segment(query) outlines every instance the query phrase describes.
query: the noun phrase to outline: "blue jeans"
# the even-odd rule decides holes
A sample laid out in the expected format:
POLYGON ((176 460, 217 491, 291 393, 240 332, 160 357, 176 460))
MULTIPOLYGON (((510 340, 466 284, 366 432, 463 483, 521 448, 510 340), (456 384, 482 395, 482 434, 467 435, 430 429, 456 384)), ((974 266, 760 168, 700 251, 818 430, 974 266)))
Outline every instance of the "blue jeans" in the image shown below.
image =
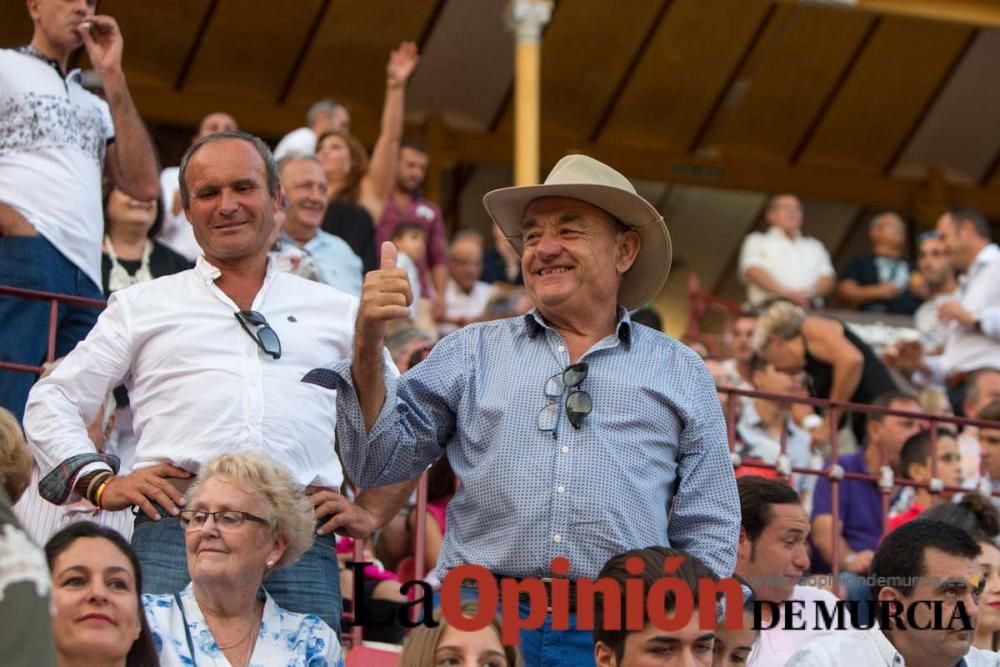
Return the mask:
MULTIPOLYGON (((312 547, 294 564, 271 573, 264 581, 265 588, 279 606, 291 612, 317 615, 339 634, 342 606, 340 591, 339 565, 336 557, 334 534, 316 536, 312 547)), ((143 592, 153 594, 170 594, 184 589, 190 581, 184 535, 179 520, 154 504, 163 519, 154 521, 141 512, 136 517, 132 545, 141 563, 143 592)))
POLYGON ((858 612, 854 620, 857 625, 866 626, 871 622, 871 612, 868 604, 869 594, 869 588, 866 576, 842 570, 839 574, 839 582, 844 589, 845 597, 848 601, 859 601, 858 612))
MULTIPOLYGON (((593 636, 591 630, 554 630, 551 626, 551 615, 547 615, 542 626, 536 629, 521 629, 519 649, 527 667, 577 667, 595 664, 593 636)), ((462 588, 461 597, 463 601, 477 601, 478 595, 474 589, 462 588)), ((530 610, 526 601, 520 601, 518 607, 519 619, 527 618, 530 610)), ((570 629, 576 627, 576 614, 572 612, 569 616, 570 629)), ((435 610, 440 607, 440 594, 435 592, 434 601, 435 610)), ((499 600, 496 614, 501 615, 503 601, 499 600)))
MULTIPOLYGON (((103 292, 87 275, 62 255, 48 240, 41 236, 0 237, 0 285, 99 299, 103 299, 103 292)), ((35 366, 45 361, 47 350, 50 306, 48 302, 0 296, 0 360, 35 366)), ((59 305, 57 319, 56 358, 65 356, 87 335, 99 316, 99 309, 59 305)), ((0 406, 5 407, 21 421, 29 391, 36 379, 32 373, 6 370, 0 372, 0 406)))

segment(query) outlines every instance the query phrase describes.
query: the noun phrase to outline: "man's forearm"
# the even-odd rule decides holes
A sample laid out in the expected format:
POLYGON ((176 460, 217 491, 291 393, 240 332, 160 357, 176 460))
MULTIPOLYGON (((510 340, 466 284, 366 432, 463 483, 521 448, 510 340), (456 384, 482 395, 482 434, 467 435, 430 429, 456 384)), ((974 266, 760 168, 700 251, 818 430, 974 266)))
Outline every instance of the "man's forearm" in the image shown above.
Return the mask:
POLYGON ((375 527, 379 528, 383 526, 398 513, 413 492, 420 477, 415 479, 362 491, 357 497, 356 504, 370 513, 375 521, 375 527))
POLYGON ((818 279, 813 288, 816 296, 825 297, 831 293, 835 285, 835 281, 833 275, 827 275, 818 279))
POLYGON ((763 290, 776 294, 784 294, 785 288, 767 271, 758 267, 753 267, 746 270, 745 275, 746 280, 763 290))
POLYGON ((159 194, 159 166, 152 142, 145 126, 138 113, 128 89, 124 74, 109 77, 103 82, 115 128, 115 141, 110 150, 114 152, 113 178, 116 186, 132 197, 145 201, 157 198, 159 194))
POLYGON ((37 231, 29 221, 14 208, 0 201, 0 237, 7 236, 32 236, 37 235, 37 231))
POLYGON ((432 280, 437 297, 438 298, 443 300, 446 289, 449 276, 449 269, 447 264, 442 263, 432 267, 432 280))
POLYGON ((365 421, 366 432, 370 432, 378 418, 385 403, 386 393, 384 374, 384 356, 380 346, 368 345, 362 341, 358 341, 355 347, 355 357, 351 367, 352 379, 365 421))

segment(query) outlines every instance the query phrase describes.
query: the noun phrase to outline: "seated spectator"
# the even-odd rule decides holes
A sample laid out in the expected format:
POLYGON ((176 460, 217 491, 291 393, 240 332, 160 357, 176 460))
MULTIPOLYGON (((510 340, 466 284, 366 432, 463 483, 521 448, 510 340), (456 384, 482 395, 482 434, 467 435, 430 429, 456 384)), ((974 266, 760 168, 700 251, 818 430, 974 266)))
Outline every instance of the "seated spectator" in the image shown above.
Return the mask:
POLYGON ((945 303, 956 299, 958 287, 954 271, 949 261, 947 248, 936 231, 923 233, 919 238, 917 251, 918 255, 917 264, 920 286, 923 293, 924 301, 914 313, 914 326, 923 335, 923 343, 930 354, 938 354, 943 350, 947 335, 947 327, 938 317, 938 309, 945 303))
POLYGON ((490 284, 503 283, 513 286, 519 286, 524 284, 521 272, 521 260, 518 252, 505 236, 502 230, 497 224, 492 225, 493 243, 484 253, 484 267, 482 280, 490 284))
MULTIPOLYGON (((740 453, 745 458, 758 459, 771 464, 777 463, 781 452, 782 431, 785 433, 785 453, 792 467, 810 467, 813 462, 810 435, 795 424, 785 406, 777 402, 760 398, 753 398, 742 402, 742 413, 736 426, 738 439, 744 445, 740 453)), ((791 375, 781 372, 758 355, 754 355, 751 363, 753 388, 762 392, 786 395, 792 391, 795 380, 791 375)), ((803 501, 810 502, 805 496, 810 496, 815 485, 816 476, 793 473, 792 478, 793 486, 798 493, 803 494, 803 501)))
MULTIPOLYGON (((1000 507, 1000 498, 995 493, 1000 490, 1000 425, 996 428, 980 428, 978 432, 978 439, 985 465, 985 471, 990 481, 990 487, 994 495, 992 497, 994 503, 1000 507)), ((1000 423, 1000 400, 994 400, 975 414, 977 419, 1000 423)))
POLYGON ((753 338, 758 318, 757 312, 749 311, 742 311, 733 322, 732 331, 728 338, 729 346, 732 356, 723 362, 733 380, 733 386, 745 389, 753 388, 751 361, 754 355, 753 338))
MULTIPOLYGON (((1000 400, 1000 369, 983 369, 972 374, 966 381, 962 406, 963 415, 976 416, 993 401, 1000 400)), ((980 441, 979 428, 966 424, 958 435, 958 443, 962 459, 962 467, 964 483, 967 488, 975 488, 979 481, 983 446, 980 441)), ((998 478, 991 475, 994 480, 998 478)))
POLYGON ((379 135, 374 146, 370 162, 363 146, 345 129, 329 129, 316 136, 315 153, 323 166, 328 180, 329 189, 327 195, 330 201, 323 222, 323 229, 345 240, 361 259, 366 273, 377 268, 376 263, 375 223, 380 219, 393 183, 403 127, 405 106, 405 86, 419 60, 414 43, 404 42, 399 48, 391 53, 387 67, 387 85, 379 135))
MULTIPOLYGON (((929 485, 933 479, 937 479, 947 487, 961 487, 961 464, 959 450, 952 432, 938 428, 937 435, 936 475, 931 475, 931 433, 922 431, 910 437, 904 444, 901 454, 900 468, 903 478, 929 485)), ((904 487, 894 509, 890 511, 887 530, 891 531, 916 518, 935 503, 935 496, 927 487, 904 487)), ((951 490, 943 490, 937 495, 940 500, 951 500, 956 492, 951 490)))
POLYGON ((330 99, 324 99, 314 103, 307 111, 306 120, 306 127, 301 127, 286 134, 275 147, 274 154, 275 160, 279 161, 290 155, 298 155, 307 156, 315 154, 318 137, 329 131, 350 132, 350 114, 346 107, 330 99))
POLYGON ((189 501, 178 516, 184 528, 190 583, 184 590, 172 595, 147 595, 142 598, 162 663, 171 664, 200 664, 223 659, 234 665, 304 663, 323 660, 332 665, 343 664, 337 634, 317 616, 288 612, 277 605, 262 585, 268 574, 294 562, 311 546, 315 524, 306 496, 284 467, 258 454, 221 455, 203 466, 197 480, 188 490, 189 501))
MULTIPOLYGON (((427 173, 430 158, 426 145, 419 140, 407 139, 399 148, 394 178, 394 185, 384 203, 381 217, 376 219, 376 242, 378 246, 394 237, 397 225, 408 223, 420 224, 425 233, 426 253, 417 263, 419 271, 421 293, 431 300, 433 320, 439 323, 445 316, 445 298, 449 277, 447 235, 440 209, 423 195, 422 190, 427 173)), ((480 266, 476 271, 477 280, 481 269, 481 256, 480 252, 480 266)))
POLYGON ((422 361, 430 352, 434 344, 433 339, 422 331, 412 326, 404 326, 398 328, 386 338, 386 347, 400 373, 405 372, 422 361))
POLYGON ((412 294, 412 302, 410 306, 410 319, 415 322, 421 317, 421 311, 430 307, 423 302, 427 300, 426 295, 422 290, 419 278, 419 264, 426 254, 426 233, 424 228, 418 223, 405 222, 397 226, 391 240, 399 251, 397 259, 398 266, 406 271, 412 294))
POLYGON ((776 194, 769 200, 764 214, 768 225, 767 232, 751 232, 742 243, 739 260, 739 275, 747 287, 747 300, 753 308, 775 298, 785 299, 802 307, 808 307, 814 303, 820 303, 834 288, 835 272, 826 249, 817 239, 802 235, 803 211, 801 201, 793 194, 776 194))
MULTIPOLYGON (((517 646, 506 646, 501 643, 501 620, 495 617, 487 627, 473 632, 461 631, 452 626, 438 614, 433 628, 422 624, 413 628, 407 636, 399 660, 398 667, 427 667, 431 665, 489 665, 493 667, 523 667, 524 664, 517 646)), ((462 607, 463 616, 472 617, 478 613, 478 602, 465 602, 462 607)))
POLYGON ((660 332, 664 332, 662 318, 656 310, 648 306, 646 306, 631 313, 630 317, 633 323, 641 324, 660 332))
POLYGON ((284 158, 277 166, 286 203, 285 216, 277 247, 278 261, 286 257, 285 250, 290 248, 307 256, 315 273, 315 279, 353 296, 360 296, 363 277, 361 260, 344 240, 320 229, 328 204, 326 195, 328 187, 323 167, 315 157, 290 157, 284 158))
POLYGON ((712 667, 738 667, 749 664, 753 664, 756 660, 759 633, 754 627, 755 618, 753 601, 748 601, 744 606, 741 628, 731 628, 724 622, 718 623, 713 649, 712 667))
MULTIPOLYGON (((850 600, 863 601, 867 599, 867 585, 864 578, 869 570, 874 553, 883 532, 882 495, 877 483, 865 480, 845 479, 839 482, 839 527, 833 524, 831 484, 828 477, 822 475, 817 482, 813 496, 812 539, 815 549, 814 572, 829 572, 832 563, 834 538, 839 541, 840 580, 850 600)), ((837 463, 847 472, 879 476, 884 465, 899 471, 901 449, 906 440, 920 430, 921 426, 914 418, 872 413, 866 423, 866 437, 859 452, 838 456, 837 463)), ((881 395, 871 404, 876 407, 919 412, 919 405, 914 398, 906 394, 894 392, 881 395)), ((868 622, 867 608, 862 604, 859 610, 861 623, 868 622)))
MULTIPOLYGON (((820 315, 808 315, 804 310, 786 301, 779 301, 770 305, 762 312, 754 337, 754 350, 779 370, 793 374, 803 372, 808 376, 810 395, 835 401, 869 404, 879 395, 899 389, 889 371, 871 348, 840 321, 820 315)), ((852 428, 858 443, 864 438, 864 414, 855 412, 852 419, 852 428)))
POLYGON ((105 296, 136 283, 192 268, 192 264, 184 257, 155 239, 162 225, 163 215, 162 206, 159 200, 141 201, 131 197, 112 185, 106 191, 104 199, 105 234, 102 261, 102 283, 105 296))
MULTIPOLYGON (((24 527, 25 531, 37 545, 44 545, 51 536, 71 523, 81 521, 90 521, 115 530, 127 540, 131 537, 134 518, 130 510, 109 511, 100 509, 85 498, 63 505, 56 505, 42 498, 39 491, 41 473, 37 465, 32 465, 30 483, 21 498, 14 506, 14 511, 24 527)), ((120 461, 122 457, 116 443, 111 442, 117 420, 115 392, 109 392, 94 418, 87 428, 87 435, 98 453, 115 455, 120 461)), ((130 470, 134 451, 133 447, 126 454, 123 468, 130 470)), ((58 364, 59 360, 48 365, 42 377, 46 377, 58 364)))
POLYGON ((483 317, 487 306, 494 293, 494 287, 480 280, 483 266, 483 239, 477 232, 463 231, 456 234, 451 244, 449 253, 450 267, 450 276, 444 294, 444 317, 437 328, 442 336, 483 317))
POLYGON ((45 544, 45 554, 52 577, 53 630, 60 667, 83 667, 93 665, 122 665, 126 667, 156 667, 159 663, 153 637, 142 608, 141 572, 137 557, 124 537, 114 530, 88 522, 72 524, 57 533, 45 544))
MULTIPOLYGON (((160 173, 161 209, 163 213, 163 224, 158 234, 158 240, 191 262, 195 262, 202 252, 194 233, 193 228, 185 216, 180 195, 179 167, 167 167, 160 173)), ((231 115, 223 112, 215 112, 207 115, 200 122, 197 134, 192 139, 192 143, 213 133, 239 130, 237 123, 231 115)), ((314 144, 310 149, 310 153, 314 150, 314 144)))
POLYGON ((809 643, 788 661, 788 667, 896 666, 945 667, 994 667, 1000 664, 1000 656, 971 647, 974 629, 961 627, 962 620, 976 613, 982 578, 978 558, 981 551, 975 540, 961 529, 938 521, 916 520, 887 535, 875 554, 872 565, 872 599, 885 604, 894 602, 902 606, 903 612, 885 628, 876 625, 862 633, 838 633, 809 643), (905 624, 908 613, 916 620, 914 624, 905 624), (940 612, 934 610, 933 603, 940 604, 940 612))
POLYGON ((753 590, 755 600, 780 605, 789 599, 803 603, 803 617, 807 626, 801 631, 784 630, 772 617, 773 605, 760 604, 760 620, 762 625, 773 626, 761 631, 750 664, 765 667, 781 667, 796 650, 807 643, 831 632, 815 625, 817 604, 832 604, 838 599, 828 591, 798 584, 810 568, 809 545, 810 522, 797 493, 784 483, 753 476, 746 476, 737 480, 741 504, 741 528, 735 573, 753 590))
POLYGON ((621 591, 621 599, 612 601, 601 595, 594 595, 594 656, 597 667, 638 667, 649 664, 664 655, 673 656, 677 665, 711 665, 716 629, 701 627, 698 609, 700 583, 718 581, 717 575, 696 557, 677 549, 655 546, 630 551, 614 556, 605 564, 598 577, 598 581, 609 580, 617 582, 621 591), (625 612, 628 607, 626 595, 626 581, 638 579, 642 582, 642 591, 648 591, 659 580, 666 577, 677 579, 690 590, 694 605, 687 625, 671 633, 660 629, 649 619, 647 608, 653 604, 669 617, 676 608, 676 596, 670 589, 663 591, 664 599, 651 599, 643 607, 642 630, 627 630, 625 612), (663 572, 665 558, 682 558, 679 567, 668 573, 663 572), (631 558, 639 558, 644 566, 641 572, 634 573, 625 567, 631 558), (618 610, 617 626, 608 626, 606 615, 618 610))
POLYGON ((909 260, 904 257, 906 249, 906 228, 902 219, 894 212, 884 212, 874 216, 868 228, 873 254, 855 258, 848 263, 837 286, 837 296, 851 307, 865 312, 913 315, 920 301, 910 290, 910 280, 913 269, 909 260))
POLYGON ((943 503, 930 508, 922 515, 921 519, 940 521, 958 527, 974 537, 981 549, 979 563, 983 570, 985 584, 980 600, 973 647, 989 651, 996 651, 1000 646, 1000 550, 995 543, 1000 531, 1000 513, 987 498, 975 491, 964 495, 959 503, 943 503))
POLYGON ((4 554, 3 561, 4 580, 0 582, 0 617, 4 620, 0 627, 0 655, 11 665, 54 667, 56 662, 51 623, 49 592, 50 575, 40 548, 33 543, 23 531, 12 509, 28 485, 32 467, 32 458, 29 452, 19 423, 10 411, 0 407, 0 553, 4 554), (17 574, 8 578, 8 572, 17 574))

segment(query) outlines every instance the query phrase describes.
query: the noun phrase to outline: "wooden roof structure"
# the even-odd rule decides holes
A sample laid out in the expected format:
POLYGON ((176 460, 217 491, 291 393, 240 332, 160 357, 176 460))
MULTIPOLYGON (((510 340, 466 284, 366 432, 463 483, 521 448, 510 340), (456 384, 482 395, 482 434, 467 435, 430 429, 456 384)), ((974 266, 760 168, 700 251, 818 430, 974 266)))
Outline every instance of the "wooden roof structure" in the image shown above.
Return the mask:
MULTIPOLYGON (((719 292, 740 292, 731 275, 740 238, 759 223, 765 194, 792 190, 806 200, 807 232, 821 237, 836 256, 865 245, 864 224, 875 209, 892 208, 926 225, 946 206, 961 203, 1000 217, 1000 86, 996 86, 1000 49, 1000 0, 558 0, 542 40, 541 96, 542 173, 567 151, 587 152, 632 177, 668 218, 679 259, 702 273, 703 283, 719 292)), ((100 12, 116 16, 125 36, 125 69, 139 110, 152 126, 193 128, 204 114, 222 109, 233 114, 243 128, 273 139, 303 124, 306 108, 317 99, 331 97, 350 107, 354 131, 369 144, 376 134, 388 51, 404 40, 418 41, 423 59, 408 88, 408 129, 427 138, 436 165, 456 177, 431 189, 452 198, 452 212, 468 225, 485 220, 477 201, 485 189, 509 183, 512 154, 513 36, 505 21, 503 0, 120 0, 100 0, 100 12)), ((0 4, 0 46, 27 42, 32 29, 22 2, 0 4)))

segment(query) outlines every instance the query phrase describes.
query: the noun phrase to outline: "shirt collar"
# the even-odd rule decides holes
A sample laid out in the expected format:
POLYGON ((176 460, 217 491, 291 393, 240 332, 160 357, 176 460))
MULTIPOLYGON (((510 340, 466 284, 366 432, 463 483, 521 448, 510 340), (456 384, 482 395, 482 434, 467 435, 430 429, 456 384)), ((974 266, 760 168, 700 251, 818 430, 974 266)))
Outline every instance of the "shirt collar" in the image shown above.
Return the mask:
POLYGON ((19 53, 33 57, 53 67, 60 77, 67 80, 71 80, 79 84, 82 80, 82 73, 80 69, 74 69, 64 75, 58 62, 48 57, 31 44, 19 46, 16 50, 19 53))
POLYGON ((768 229, 767 233, 772 236, 779 237, 789 242, 794 242, 802 238, 801 230, 795 232, 791 238, 781 229, 776 225, 771 225, 768 229))
POLYGON ((994 243, 990 243, 977 253, 969 270, 970 274, 977 266, 991 262, 998 256, 1000 256, 1000 248, 994 243))
MULTIPOLYGON (((221 270, 210 263, 204 255, 200 255, 196 261, 194 269, 195 273, 204 280, 205 284, 211 284, 221 276, 221 270)), ((265 282, 269 279, 276 270, 274 259, 269 253, 267 259, 267 265, 265 277, 265 282)))
POLYGON ((870 631, 870 636, 879 655, 889 665, 895 664, 893 661, 899 653, 882 631, 876 621, 870 631))
MULTIPOLYGON (((623 306, 618 305, 618 320, 616 332, 618 338, 628 349, 631 345, 633 334, 632 323, 628 312, 623 306)), ((523 317, 528 333, 529 338, 533 338, 545 329, 551 329, 539 312, 536 307, 527 312, 523 317)))

